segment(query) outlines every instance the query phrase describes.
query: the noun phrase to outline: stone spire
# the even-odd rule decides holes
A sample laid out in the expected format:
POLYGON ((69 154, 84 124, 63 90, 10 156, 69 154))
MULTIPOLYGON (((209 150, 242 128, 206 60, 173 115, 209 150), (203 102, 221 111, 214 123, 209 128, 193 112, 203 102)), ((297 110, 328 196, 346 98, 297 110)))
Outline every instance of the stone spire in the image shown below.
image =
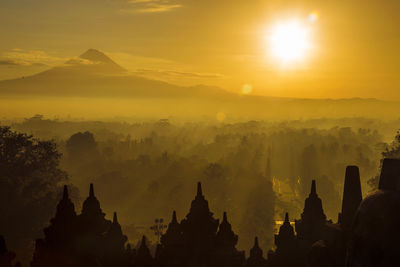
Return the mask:
MULTIPOLYGON (((105 219, 105 215, 102 211, 99 200, 95 196, 93 184, 90 185, 89 195, 83 204, 81 213, 78 217, 79 232, 92 236, 101 235, 105 234, 110 229, 112 222, 105 219)), ((91 241, 95 242, 94 240, 91 241)))
POLYGON ((263 255, 263 251, 259 246, 258 237, 255 237, 254 244, 254 245, 250 250, 250 256, 247 260, 247 265, 245 266, 252 267, 262 267, 266 266, 267 262, 264 258, 263 255))
POLYGON ((321 233, 322 229, 326 223, 326 216, 323 211, 322 202, 317 193, 315 180, 312 180, 311 191, 308 197, 305 201, 305 206, 302 214, 301 215, 301 220, 296 220, 295 225, 297 234, 300 239, 307 239, 308 241, 313 243, 321 238, 321 233))
POLYGON ((32 267, 43 266, 61 266, 57 261, 63 261, 63 256, 61 256, 65 250, 70 248, 76 239, 77 235, 77 216, 75 212, 74 205, 69 197, 68 189, 65 184, 63 191, 62 198, 57 205, 55 217, 50 220, 50 225, 44 229, 44 239, 36 239, 35 249, 31 265, 32 267), (56 259, 48 256, 54 252, 56 251, 60 257, 56 259))
POLYGON ((254 244, 250 251, 250 257, 263 257, 263 251, 259 246, 259 244, 258 237, 255 237, 254 242, 254 244))
POLYGON ((279 230, 279 234, 277 235, 275 235, 275 244, 279 250, 282 246, 286 246, 295 239, 295 236, 293 227, 290 223, 289 219, 289 215, 290 214, 286 213, 284 222, 281 226, 279 230))
POLYGON ((68 189, 67 185, 64 185, 63 192, 63 196, 59 203, 58 202, 55 218, 51 220, 53 221, 51 222, 56 223, 56 221, 64 221, 73 220, 76 216, 75 209, 74 205, 69 197, 68 189))
POLYGON ((179 224, 177 218, 176 212, 174 209, 172 216, 171 222, 169 224, 168 228, 175 228, 179 227, 179 224))
POLYGON ((176 211, 173 211, 171 222, 169 224, 165 234, 161 237, 161 244, 165 247, 173 246, 177 246, 182 244, 182 233, 180 225, 177 220, 176 211))
POLYGON ((107 237, 109 247, 113 247, 112 251, 118 251, 122 252, 124 248, 125 244, 127 240, 127 237, 123 234, 122 229, 118 221, 117 214, 118 213, 114 212, 113 219, 112 223, 111 223, 106 235, 107 237))
POLYGON ((137 253, 135 259, 135 266, 153 266, 154 264, 154 260, 151 255, 150 251, 146 243, 146 237, 144 236, 143 235, 141 243, 137 251, 137 253))
POLYGON ((311 192, 310 192, 309 196, 315 196, 317 195, 316 188, 316 181, 314 180, 312 180, 311 188, 311 192))
POLYGON ((94 191, 94 187, 93 183, 90 184, 89 197, 94 197, 95 199, 94 191))
POLYGON ((115 212, 114 211, 113 218, 113 224, 119 224, 118 221, 117 217, 117 213, 115 212))
POLYGON ((203 196, 201 182, 198 182, 197 189, 197 196, 203 196))
POLYGON ((383 161, 379 185, 379 189, 382 190, 400 191, 400 160, 398 159, 391 159, 387 158, 383 161))
POLYGON ((207 259, 204 255, 208 255, 210 251, 213 251, 215 244, 215 238, 219 223, 219 221, 213 217, 213 213, 209 209, 208 201, 204 197, 200 183, 197 184, 197 193, 195 198, 191 203, 190 210, 185 219, 182 220, 180 224, 181 228, 183 241, 187 251, 188 251, 187 258, 196 261, 200 264, 206 264, 207 259))
POLYGON ((350 229, 356 212, 362 200, 362 196, 360 178, 359 170, 357 166, 347 166, 345 176, 344 188, 342 205, 341 218, 341 227, 346 230, 350 229))
POLYGON ((309 196, 305 201, 305 206, 302 214, 301 215, 302 219, 305 219, 325 221, 326 217, 324 213, 321 200, 317 194, 316 185, 316 181, 312 179, 311 190, 309 196))
POLYGON ((210 212, 208 202, 205 198, 202 191, 202 187, 200 182, 198 182, 197 189, 197 194, 194 200, 192 201, 190 211, 186 219, 188 221, 200 219, 209 220, 207 221, 213 222, 216 226, 215 228, 219 227, 218 226, 218 220, 213 219, 212 216, 213 214, 210 212))
POLYGON ((100 215, 104 217, 104 215, 100 207, 100 203, 96 197, 94 192, 94 188, 93 184, 90 184, 90 187, 89 194, 88 198, 84 201, 82 209, 82 215, 87 214, 96 215, 100 215))
POLYGON ((150 255, 150 251, 146 243, 146 239, 147 240, 145 235, 143 235, 142 238, 141 243, 138 249, 138 254, 145 255, 150 255))
POLYGON ((69 199, 68 189, 67 185, 64 185, 63 192, 63 199, 69 199))
POLYGON ((169 224, 165 234, 161 236, 161 242, 157 247, 156 254, 156 258, 159 262, 163 262, 167 266, 181 266, 183 259, 182 251, 186 250, 185 249, 184 243, 181 226, 178 222, 177 218, 176 211, 173 211, 172 216, 171 222, 169 224))
POLYGON ((224 212, 223 215, 223 219, 220 225, 219 224, 219 229, 216 236, 216 244, 218 247, 222 247, 232 249, 234 249, 238 241, 238 237, 232 230, 231 224, 228 221, 226 212, 224 212))

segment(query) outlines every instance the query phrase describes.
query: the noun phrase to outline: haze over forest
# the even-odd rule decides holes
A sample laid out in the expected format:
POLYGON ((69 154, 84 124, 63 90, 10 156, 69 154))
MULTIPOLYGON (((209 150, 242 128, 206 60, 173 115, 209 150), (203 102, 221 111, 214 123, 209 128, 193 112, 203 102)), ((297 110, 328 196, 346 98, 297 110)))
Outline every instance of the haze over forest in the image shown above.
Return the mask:
POLYGON ((249 250, 256 235, 265 253, 274 246, 273 237, 288 211, 293 219, 300 217, 312 180, 317 181, 317 189, 327 218, 337 222, 342 203, 342 192, 346 165, 359 166, 363 195, 376 190, 383 157, 400 158, 400 133, 399 53, 394 53, 400 43, 396 17, 400 10, 400 2, 349 1, 342 5, 327 1, 146 0, 52 1, 3 0, 0 4, 0 32, 4 33, 0 47, 0 209, 10 218, 0 222, 0 229, 10 247, 25 264, 32 258, 35 238, 40 238, 53 215, 65 183, 78 211, 89 192, 89 184, 94 182, 95 194, 108 218, 117 210, 119 222, 134 247, 146 233, 153 252, 158 239, 150 229, 156 217, 169 221, 174 209, 180 220, 185 216, 195 195, 197 182, 202 181, 204 194, 217 219, 226 211, 239 239, 238 248, 249 250))

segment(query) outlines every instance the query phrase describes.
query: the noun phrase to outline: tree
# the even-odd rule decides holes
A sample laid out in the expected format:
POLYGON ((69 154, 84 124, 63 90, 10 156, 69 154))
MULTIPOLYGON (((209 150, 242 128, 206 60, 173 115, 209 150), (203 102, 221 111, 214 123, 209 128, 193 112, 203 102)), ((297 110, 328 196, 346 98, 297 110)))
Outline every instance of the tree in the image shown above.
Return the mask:
MULTIPOLYGON (((391 144, 386 147, 385 151, 382 152, 382 158, 380 161, 379 172, 380 174, 383 162, 383 159, 388 158, 400 159, 400 130, 399 130, 396 135, 393 142, 391 144)), ((379 178, 380 178, 379 174, 378 174, 373 177, 369 179, 367 183, 371 188, 373 190, 377 189, 379 184, 379 178)))
POLYGON ((93 159, 97 159, 99 155, 97 148, 97 143, 95 140, 94 136, 91 132, 88 131, 84 132, 79 132, 74 134, 67 140, 66 145, 67 152, 68 156, 70 162, 77 163, 85 163, 93 159))
MULTIPOLYGON (((17 253, 27 254, 28 244, 33 240, 41 235, 41 230, 49 219, 54 211, 56 202, 57 194, 61 192, 60 186, 60 182, 66 182, 67 177, 66 173, 59 168, 59 161, 61 154, 57 151, 56 144, 52 141, 41 141, 30 135, 13 131, 8 127, 0 127, 0 213, 3 219, 0 222, 0 228, 3 234, 10 242, 10 247, 17 250, 17 253)), ((28 257, 31 255, 18 255, 20 257, 28 257)))

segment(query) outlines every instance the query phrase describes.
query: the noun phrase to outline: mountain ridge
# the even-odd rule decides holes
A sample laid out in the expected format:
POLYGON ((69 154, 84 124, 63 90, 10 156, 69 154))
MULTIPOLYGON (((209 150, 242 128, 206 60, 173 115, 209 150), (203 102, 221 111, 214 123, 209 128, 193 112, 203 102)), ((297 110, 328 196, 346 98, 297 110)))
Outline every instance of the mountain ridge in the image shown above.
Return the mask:
POLYGON ((182 86, 176 85, 163 81, 130 74, 122 67, 104 53, 96 49, 90 48, 79 56, 71 59, 67 61, 63 64, 33 75, 20 78, 5 80, 0 81, 0 95, 4 95, 57 96, 61 97, 65 96, 102 97, 136 97, 140 98, 155 97, 200 97, 213 98, 222 100, 235 99, 233 100, 244 99, 255 102, 268 100, 285 101, 296 101, 303 102, 307 101, 362 102, 382 102, 382 100, 371 98, 344 98, 340 99, 326 98, 322 99, 304 98, 279 97, 256 95, 242 95, 230 92, 219 87, 206 85, 182 86))

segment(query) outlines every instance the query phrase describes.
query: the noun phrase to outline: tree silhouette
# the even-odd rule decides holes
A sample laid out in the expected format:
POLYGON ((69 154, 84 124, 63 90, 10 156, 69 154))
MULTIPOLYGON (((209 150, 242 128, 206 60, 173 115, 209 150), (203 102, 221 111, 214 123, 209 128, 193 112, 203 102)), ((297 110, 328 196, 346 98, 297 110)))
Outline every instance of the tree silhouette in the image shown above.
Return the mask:
POLYGON ((65 172, 59 169, 59 161, 61 154, 57 151, 56 144, 51 141, 41 141, 30 135, 13 131, 8 127, 0 127, 0 212, 4 219, 0 221, 0 228, 5 237, 10 241, 10 247, 17 250, 19 257, 23 257, 18 250, 22 249, 24 250, 29 247, 28 243, 40 234, 40 230, 50 217, 55 207, 57 192, 60 192, 58 186, 61 181, 66 180, 67 176, 65 172))
POLYGON ((79 132, 74 134, 67 140, 66 144, 66 148, 68 156, 69 161, 76 162, 85 162, 98 156, 97 143, 92 133, 87 131, 85 132, 79 132))
POLYGON ((154 232, 154 233, 157 237, 158 244, 159 243, 160 243, 161 236, 163 235, 164 231, 167 227, 166 223, 165 225, 164 223, 164 219, 162 218, 158 218, 156 219, 155 220, 155 224, 149 228, 154 232))
MULTIPOLYGON (((380 161, 379 172, 380 174, 380 172, 382 168, 383 161, 385 158, 389 158, 400 159, 400 130, 398 130, 396 135, 392 143, 386 147, 386 148, 382 153, 382 157, 380 161)), ((380 175, 378 174, 368 180, 368 185, 372 188, 370 189, 374 190, 378 188, 379 180, 380 175)))

